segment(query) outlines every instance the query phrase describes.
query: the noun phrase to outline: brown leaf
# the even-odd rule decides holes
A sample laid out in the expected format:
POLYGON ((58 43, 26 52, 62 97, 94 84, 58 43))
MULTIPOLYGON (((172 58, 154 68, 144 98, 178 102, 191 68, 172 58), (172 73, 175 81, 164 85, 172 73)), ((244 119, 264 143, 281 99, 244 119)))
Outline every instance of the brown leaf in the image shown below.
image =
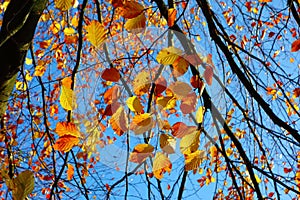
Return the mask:
POLYGON ((108 68, 110 69, 105 69, 102 74, 101 77, 103 79, 107 81, 116 82, 118 82, 120 78, 120 76, 119 71, 115 68, 108 68))
POLYGON ((295 52, 299 51, 300 47, 300 39, 297 40, 292 43, 291 50, 291 52, 295 52))

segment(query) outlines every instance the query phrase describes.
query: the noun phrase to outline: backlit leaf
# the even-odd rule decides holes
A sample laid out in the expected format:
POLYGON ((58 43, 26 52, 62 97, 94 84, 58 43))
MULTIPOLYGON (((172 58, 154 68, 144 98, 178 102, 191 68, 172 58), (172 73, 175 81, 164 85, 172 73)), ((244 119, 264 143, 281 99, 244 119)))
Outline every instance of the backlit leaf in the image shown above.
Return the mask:
POLYGON ((196 107, 197 97, 195 93, 193 92, 192 92, 182 99, 180 107, 181 112, 184 114, 188 114, 194 112, 196 107))
POLYGON ((144 13, 141 13, 141 14, 134 18, 130 19, 128 19, 124 26, 127 31, 133 33, 137 33, 135 34, 142 32, 144 29, 146 25, 146 18, 144 13))
POLYGON ((153 164, 153 175, 158 179, 162 179, 165 172, 168 172, 170 174, 172 168, 172 164, 169 159, 169 158, 164 155, 163 153, 159 152, 157 152, 154 159, 153 164))
POLYGON ((155 82, 155 90, 154 92, 156 95, 160 94, 165 91, 167 87, 167 83, 164 77, 159 77, 155 82))
POLYGON ((169 8, 171 9, 168 9, 168 26, 171 27, 174 25, 176 17, 177 11, 177 10, 173 8, 169 8))
POLYGON ((144 8, 142 5, 137 2, 133 1, 125 1, 125 3, 119 7, 118 8, 119 14, 125 18, 131 19, 136 17, 140 15, 143 12, 144 8))
POLYGON ((73 101, 74 94, 72 88, 71 90, 71 85, 70 80, 72 80, 68 77, 62 80, 61 92, 60 97, 60 103, 63 108, 67 110, 72 110, 73 108, 73 101))
POLYGON ((120 95, 120 91, 119 86, 116 85, 107 90, 104 94, 104 103, 109 104, 110 104, 118 100, 120 95))
POLYGON ((161 64, 166 65, 170 65, 174 63, 182 54, 183 53, 182 50, 171 46, 163 49, 159 52, 156 58, 157 61, 161 64))
POLYGON ((175 153, 176 143, 176 139, 173 137, 169 135, 165 134, 161 134, 160 137, 160 148, 161 148, 163 152, 165 152, 169 154, 171 154, 175 153))
POLYGON ((175 137, 177 138, 181 138, 195 131, 198 128, 195 126, 188 126, 182 122, 176 122, 176 123, 172 125, 172 130, 171 134, 175 137))
POLYGON ((28 170, 21 172, 17 177, 13 179, 14 186, 15 186, 12 191, 13 198, 17 200, 22 200, 24 199, 33 191, 34 187, 34 175, 32 171, 28 170))
POLYGON ((142 163, 147 157, 151 155, 154 149, 154 147, 152 145, 148 144, 139 144, 135 146, 133 152, 130 154, 129 161, 136 163, 142 163))
POLYGON ((148 92, 150 88, 151 84, 150 78, 150 74, 148 72, 144 71, 142 71, 136 76, 133 82, 133 85, 134 93, 139 96, 144 94, 148 92))
POLYGON ((120 106, 117 111, 113 114, 110 120, 110 125, 111 123, 112 128, 115 132, 116 134, 120 136, 125 132, 128 130, 127 125, 128 123, 126 115, 123 107, 121 106, 120 106))
POLYGON ((77 128, 75 124, 71 122, 58 122, 56 126, 55 132, 61 137, 64 136, 68 135, 76 137, 81 137, 81 133, 80 132, 77 128))
POLYGON ((53 147, 54 147, 54 149, 62 152, 66 152, 70 151, 73 147, 79 143, 80 141, 78 137, 76 137, 69 135, 65 135, 67 136, 63 136, 59 138, 56 142, 53 147))
POLYGON ((185 170, 188 171, 197 169, 200 165, 205 157, 205 153, 207 153, 203 150, 198 150, 194 152, 186 155, 185 158, 185 170))
POLYGON ((62 11, 66 11, 70 9, 73 5, 74 1, 72 0, 55 0, 54 3, 55 3, 55 7, 62 11))
POLYGON ((129 109, 133 112, 141 113, 143 109, 143 107, 140 101, 137 96, 131 96, 133 97, 129 97, 126 102, 127 105, 129 109))
POLYGON ((204 72, 203 77, 205 78, 206 82, 208 85, 212 85, 213 75, 214 74, 213 69, 211 66, 206 66, 206 68, 204 72))
POLYGON ((186 82, 177 81, 173 83, 169 86, 169 88, 173 93, 177 99, 181 100, 182 99, 185 97, 189 96, 188 95, 192 90, 192 89, 189 84, 185 83, 186 82))
POLYGON ((151 114, 149 113, 145 113, 143 114, 135 115, 130 125, 130 129, 136 134, 141 134, 148 131, 152 128, 153 124, 153 120, 151 114))
POLYGON ((200 141, 200 131, 196 130, 189 134, 184 136, 181 140, 180 143, 180 150, 182 153, 183 154, 189 154, 194 152, 198 149, 200 141))
POLYGON ((97 48, 99 48, 103 42, 104 42, 107 37, 107 31, 106 31, 104 26, 99 22, 95 20, 93 20, 86 28, 87 34, 87 38, 91 43, 91 44, 97 48))
POLYGON ((107 81, 116 82, 118 82, 120 78, 120 76, 119 71, 115 68, 107 68, 109 69, 105 69, 102 74, 101 77, 103 79, 107 81))
POLYGON ((291 52, 295 52, 299 51, 300 47, 300 39, 297 40, 292 43, 291 50, 291 52))
POLYGON ((183 57, 179 57, 174 61, 173 66, 173 74, 176 78, 177 77, 184 75, 187 71, 189 66, 188 60, 187 62, 183 57))
POLYGON ((196 114, 196 119, 197 123, 202 123, 203 121, 203 116, 205 109, 205 107, 204 106, 200 106, 197 111, 196 114))
POLYGON ((67 166, 68 167, 67 172, 67 180, 72 180, 74 173, 74 169, 73 165, 68 163, 67 166))

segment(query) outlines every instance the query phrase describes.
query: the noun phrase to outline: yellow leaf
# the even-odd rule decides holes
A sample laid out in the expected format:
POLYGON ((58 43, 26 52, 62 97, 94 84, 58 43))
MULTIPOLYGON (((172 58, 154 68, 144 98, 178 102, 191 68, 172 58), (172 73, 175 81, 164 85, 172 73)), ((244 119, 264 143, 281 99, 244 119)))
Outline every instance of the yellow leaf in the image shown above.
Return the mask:
POLYGON ((126 102, 127 105, 129 109, 133 112, 141 113, 143 109, 143 107, 140 101, 137 96, 131 96, 133 97, 129 97, 126 102))
POLYGON ((129 161, 136 163, 142 163, 147 157, 151 155, 154 149, 154 147, 152 145, 148 144, 139 144, 135 146, 133 152, 130 154, 129 161))
POLYGON ((161 148, 163 152, 165 152, 169 154, 171 154, 175 153, 176 143, 176 139, 173 137, 169 135, 165 134, 161 134, 160 137, 160 148, 161 148))
POLYGON ((154 159, 153 164, 153 175, 158 179, 162 179, 165 172, 168 172, 170 174, 172 168, 172 164, 169 159, 169 158, 164 155, 163 153, 159 152, 157 152, 154 159))
POLYGON ((139 96, 144 94, 148 92, 150 88, 151 84, 150 78, 150 74, 148 72, 144 71, 142 71, 136 76, 133 82, 133 85, 134 93, 139 96))
POLYGON ((193 132, 187 135, 186 135, 181 139, 180 144, 180 150, 182 153, 183 154, 189 154, 194 152, 198 149, 200 141, 200 131, 197 130, 193 132))
POLYGON ((72 35, 76 32, 75 31, 73 28, 69 27, 68 27, 64 29, 64 34, 67 35, 72 35))
POLYGON ((256 180, 258 184, 262 182, 260 178, 255 174, 254 175, 256 180))
POLYGON ((73 5, 73 2, 75 1, 71 0, 55 0, 54 3, 55 3, 55 7, 61 10, 62 11, 66 11, 70 9, 73 5))
POLYGON ((145 13, 141 13, 141 14, 134 18, 127 20, 127 21, 124 26, 125 28, 128 32, 135 33, 135 34, 139 33, 143 31, 146 25, 146 18, 144 14, 145 13))
POLYGON ((169 86, 170 91, 171 90, 172 91, 176 98, 180 100, 187 96, 188 96, 188 95, 192 90, 191 86, 188 84, 184 82, 178 81, 177 81, 173 83, 169 86))
POLYGON ((13 188, 12 193, 13 198, 17 200, 22 200, 24 199, 33 191, 34 187, 34 174, 30 170, 26 170, 26 171, 21 172, 17 177, 13 179, 13 183, 15 187, 13 188))
POLYGON ((135 115, 133 119, 131 124, 130 125, 130 129, 136 134, 141 134, 148 131, 152 128, 153 124, 153 120, 151 114, 147 113, 142 114, 136 115, 135 115))
POLYGON ((187 154, 185 157, 185 170, 188 171, 197 169, 200 165, 205 157, 205 151, 203 150, 198 150, 190 154, 187 154))
POLYGON ((65 135, 67 136, 63 136, 59 138, 56 142, 53 147, 54 147, 55 150, 58 150, 62 152, 66 152, 70 151, 73 147, 73 146, 77 145, 80 141, 79 138, 69 135, 65 135))
POLYGON ((165 97, 163 96, 159 96, 161 97, 157 97, 156 102, 156 103, 159 107, 159 109, 165 109, 163 108, 169 109, 170 109, 170 107, 174 108, 176 104, 176 99, 175 101, 175 105, 173 104, 172 103, 173 107, 171 106, 169 106, 169 108, 166 107, 170 104, 173 97, 168 97, 170 96, 165 97))
POLYGON ((87 38, 91 43, 91 44, 97 48, 99 48, 104 41, 106 40, 107 36, 107 31, 106 31, 104 26, 99 22, 95 20, 94 20, 86 27, 87 33, 87 38))
POLYGON ((25 62, 26 65, 31 65, 32 63, 32 59, 26 57, 25 62))
POLYGON ((110 125, 111 123, 112 128, 115 132, 116 134, 120 136, 125 132, 128 130, 127 125, 128 123, 126 115, 123 107, 121 105, 117 110, 112 116, 110 120, 110 125))
POLYGON ((72 165, 68 163, 67 166, 68 167, 67 174, 67 180, 72 180, 74 173, 74 169, 73 165, 72 165))
POLYGON ((61 137, 64 136, 68 135, 76 137, 81 137, 81 133, 80 132, 77 128, 75 124, 71 122, 58 122, 56 126, 55 132, 61 137))
POLYGON ((42 74, 44 74, 46 70, 45 66, 41 65, 37 65, 35 69, 34 75, 36 76, 40 76, 40 77, 44 75, 42 74))
POLYGON ((27 88, 25 83, 23 82, 17 81, 16 84, 16 89, 22 91, 26 91, 27 88))
POLYGON ((70 78, 64 78, 62 81, 61 91, 60 98, 60 103, 63 108, 67 110, 72 110, 73 108, 73 96, 74 98, 73 90, 71 88, 71 83, 69 82, 70 78))
POLYGON ((159 52, 156 58, 156 59, 160 64, 167 65, 171 65, 183 54, 182 50, 171 46, 163 49, 159 52))
POLYGON ((197 111, 196 114, 196 119, 197 123, 202 123, 203 121, 203 116, 205 109, 205 107, 204 106, 200 106, 197 111))

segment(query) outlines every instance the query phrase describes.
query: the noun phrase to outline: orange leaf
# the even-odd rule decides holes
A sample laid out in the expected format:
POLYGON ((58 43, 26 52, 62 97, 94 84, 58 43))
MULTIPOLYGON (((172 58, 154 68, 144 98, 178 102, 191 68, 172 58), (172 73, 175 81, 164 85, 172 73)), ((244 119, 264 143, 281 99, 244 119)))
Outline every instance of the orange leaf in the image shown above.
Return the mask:
POLYGON ((171 134, 175 137, 177 138, 181 138, 188 134, 189 134, 195 131, 197 127, 195 126, 187 126, 185 123, 181 122, 176 122, 176 123, 172 125, 172 130, 171 134))
POLYGON ((151 114, 147 113, 145 113, 143 114, 135 115, 133 119, 131 124, 130 125, 130 129, 136 134, 141 134, 147 131, 148 131, 152 128, 153 124, 153 120, 151 114))
POLYGON ((155 91, 154 91, 156 95, 160 94, 166 90, 167 84, 167 83, 164 77, 162 77, 158 78, 155 82, 155 91))
POLYGON ((196 76, 192 76, 190 80, 192 86, 195 88, 199 89, 200 90, 199 92, 201 96, 202 94, 202 93, 205 87, 205 84, 202 80, 198 75, 194 75, 196 76))
POLYGON ((169 135, 165 134, 161 134, 160 137, 160 147, 163 151, 164 152, 165 152, 169 154, 171 154, 175 153, 176 143, 176 139, 173 137, 169 135))
POLYGON ((148 144, 139 144, 135 146, 133 151, 130 155, 129 161, 136 163, 142 163, 147 157, 151 155, 154 149, 154 147, 152 145, 148 144))
POLYGON ((259 0, 259 2, 264 3, 268 2, 272 2, 272 0, 259 0))
POLYGON ((177 77, 184 75, 187 71, 189 66, 189 63, 182 57, 180 56, 174 61, 173 66, 173 70, 174 68, 173 73, 176 78, 177 77))
POLYGON ((171 9, 168 9, 168 26, 171 27, 174 25, 176 17, 177 11, 177 10, 173 8, 169 8, 171 9))
POLYGON ((172 164, 169 159, 169 158, 165 156, 165 155, 160 152, 157 152, 154 159, 153 164, 153 172, 154 176, 158 179, 162 179, 163 178, 163 174, 166 172, 170 173, 172 168, 172 164))
POLYGON ((114 112, 115 113, 117 111, 121 104, 119 102, 115 102, 111 104, 109 104, 107 105, 103 114, 103 115, 108 116, 112 116, 114 112))
POLYGON ((207 84, 210 85, 212 84, 212 80, 214 72, 213 73, 213 68, 210 66, 206 66, 206 68, 204 72, 204 75, 203 75, 205 79, 207 84))
POLYGON ((67 180, 72 180, 74 173, 74 169, 73 165, 69 164, 67 164, 68 169, 67 172, 67 180))
POLYGON ((81 137, 81 133, 80 132, 77 128, 75 124, 71 122, 58 122, 56 126, 55 132, 59 135, 59 137, 65 136, 67 135, 75 137, 81 137))
POLYGON ((114 68, 108 68, 110 69, 105 69, 102 74, 101 77, 103 79, 107 81, 116 82, 118 82, 120 78, 120 75, 118 70, 114 68))
POLYGON ((126 1, 124 4, 119 6, 118 10, 120 15, 124 17, 125 18, 130 19, 134 18, 138 16, 143 12, 144 8, 142 5, 137 2, 133 1, 126 1))
POLYGON ((128 130, 127 125, 127 118, 123 107, 121 106, 120 106, 117 111, 113 114, 110 120, 110 124, 111 124, 113 130, 114 130, 117 135, 121 136, 122 134, 128 130))
POLYGON ((192 89, 189 84, 185 83, 186 82, 177 81, 173 83, 169 86, 169 88, 174 94, 176 98, 180 100, 187 96, 191 91, 192 89))
POLYGON ((180 111, 181 110, 183 114, 188 114, 194 112, 195 110, 197 99, 197 97, 195 93, 193 92, 191 93, 182 99, 180 107, 180 111))
POLYGON ((59 138, 56 142, 53 147, 54 147, 55 150, 58 150, 62 152, 66 152, 70 151, 73 147, 73 146, 77 145, 80 141, 79 138, 73 136, 67 135, 65 136, 63 136, 59 138))
POLYGON ((146 18, 144 13, 141 13, 141 14, 134 18, 130 19, 128 19, 124 26, 124 27, 127 31, 133 33, 137 33, 135 34, 142 32, 144 29, 146 25, 146 18))
POLYGON ((120 91, 118 86, 113 86, 104 93, 104 103, 109 104, 110 104, 118 100, 120 96, 120 91))
POLYGON ((295 52, 299 51, 300 47, 300 39, 297 40, 292 43, 291 50, 291 52, 295 52))

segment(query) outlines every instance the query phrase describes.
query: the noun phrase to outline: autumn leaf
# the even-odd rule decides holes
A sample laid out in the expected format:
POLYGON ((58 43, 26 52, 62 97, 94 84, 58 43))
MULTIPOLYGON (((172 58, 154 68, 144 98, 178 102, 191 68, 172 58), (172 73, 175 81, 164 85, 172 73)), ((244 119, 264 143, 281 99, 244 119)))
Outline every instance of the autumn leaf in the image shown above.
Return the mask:
POLYGON ((111 104, 115 102, 119 99, 120 95, 120 90, 119 86, 116 85, 112 87, 107 90, 104 94, 104 103, 109 104, 111 104))
POLYGON ((272 2, 272 0, 259 0, 259 2, 263 3, 268 2, 272 2))
POLYGON ((177 99, 182 100, 183 98, 188 96, 188 95, 192 90, 192 89, 189 84, 185 83, 186 82, 177 81, 173 83, 168 87, 168 88, 172 91, 174 95, 177 99))
POLYGON ((183 58, 190 64, 194 66, 195 66, 199 65, 203 63, 202 59, 200 58, 198 54, 194 53, 195 54, 187 54, 183 55, 183 58))
POLYGON ((128 19, 124 26, 127 31, 133 33, 137 34, 138 33, 142 32, 144 29, 146 25, 146 18, 144 13, 141 13, 141 14, 134 18, 130 19, 128 19))
POLYGON ((206 66, 206 68, 204 72, 203 77, 205 78, 206 82, 208 85, 212 85, 212 81, 214 73, 213 70, 214 69, 210 66, 206 66))
POLYGON ((54 0, 55 6, 57 8, 62 11, 66 11, 70 9, 73 5, 74 1, 72 0, 54 0))
POLYGON ((67 180, 72 180, 74 173, 74 169, 73 165, 68 163, 67 166, 68 170, 67 168, 67 180))
POLYGON ((66 136, 59 137, 59 138, 55 143, 53 147, 54 147, 54 149, 62 152, 66 152, 70 151, 73 147, 79 143, 80 141, 78 137, 76 137, 69 135, 64 135, 66 136))
POLYGON ((295 52, 299 51, 300 47, 300 39, 299 39, 295 41, 294 41, 291 46, 291 52, 295 52))
POLYGON ((200 89, 200 93, 201 95, 205 87, 205 84, 198 75, 193 75, 195 76, 192 76, 190 80, 191 84, 194 88, 200 89))
POLYGON ((180 150, 182 153, 183 154, 189 154, 194 152, 198 149, 200 142, 200 132, 201 131, 197 130, 189 134, 184 136, 181 140, 180 143, 180 150))
POLYGON ((141 134, 148 131, 152 128, 154 122, 150 113, 145 113, 143 114, 135 115, 130 125, 130 129, 136 134, 141 134))
POLYGON ((154 159, 153 164, 153 175, 158 179, 162 179, 165 172, 168 172, 170 174, 172 168, 172 164, 169 159, 169 158, 164 155, 163 153, 159 152, 157 152, 154 159))
POLYGON ((129 109, 133 112, 141 113, 143 109, 143 107, 140 101, 137 96, 131 96, 133 97, 129 97, 126 101, 126 103, 129 109))
POLYGON ((197 169, 200 165, 205 157, 205 153, 207 153, 203 150, 198 150, 194 152, 186 155, 185 158, 185 170, 188 171, 197 169))
POLYGON ((67 110, 72 110, 73 108, 73 102, 74 94, 72 88, 71 90, 71 85, 72 81, 70 77, 67 77, 62 80, 61 92, 60 97, 60 103, 63 108, 67 110))
POLYGON ((103 79, 107 81, 116 82, 118 82, 120 78, 120 74, 118 70, 115 68, 107 68, 109 69, 105 69, 102 74, 101 77, 103 79))
POLYGON ((171 109, 175 107, 176 105, 176 99, 175 99, 172 97, 166 96, 168 97, 162 96, 161 97, 157 97, 156 102, 156 103, 159 107, 159 109, 171 109))
POLYGON ((151 155, 154 150, 154 147, 152 145, 148 144, 139 144, 135 146, 133 152, 130 154, 129 161, 136 163, 142 163, 147 157, 151 155))
POLYGON ((203 122, 203 116, 205 109, 205 107, 204 106, 200 106, 197 111, 196 114, 196 120, 198 124, 199 122, 199 124, 203 122))
POLYGON ((113 114, 109 122, 111 124, 112 128, 115 132, 115 133, 120 136, 129 129, 127 127, 128 122, 127 119, 123 106, 120 106, 117 111, 113 114))
POLYGON ((107 31, 106 31, 104 26, 99 22, 95 20, 93 20, 86 28, 87 34, 87 38, 91 43, 91 44, 97 48, 99 48, 104 41, 106 40, 107 36, 107 31))
POLYGON ((182 50, 171 46, 163 49, 159 52, 156 58, 156 59, 160 64, 167 65, 172 65, 182 54, 183 53, 182 50))
POLYGON ((173 74, 176 78, 177 77, 184 75, 187 71, 189 66, 189 64, 184 58, 179 56, 174 62, 173 65, 173 74))
POLYGON ((21 172, 17 177, 13 179, 13 183, 14 187, 12 190, 12 195, 14 199, 18 200, 22 200, 24 199, 33 191, 34 187, 34 175, 32 171, 28 170, 21 172))
POLYGON ((160 144, 160 148, 161 148, 163 152, 165 152, 169 154, 171 154, 175 153, 176 143, 176 139, 170 135, 166 134, 161 134, 160 137, 160 141, 159 139, 160 144))
POLYGON ((167 83, 164 77, 159 77, 155 82, 155 88, 154 93, 157 95, 162 93, 166 90, 167 86, 167 83))
POLYGON ((142 94, 148 93, 149 90, 151 85, 150 76, 149 72, 143 71, 136 76, 133 82, 133 86, 134 92, 137 96, 144 95, 142 94))
POLYGON ((184 114, 188 114, 194 112, 196 107, 197 97, 195 93, 193 92, 192 92, 182 99, 180 107, 181 112, 184 114))
POLYGON ((168 26, 171 27, 174 25, 176 17, 177 11, 175 8, 172 8, 168 9, 168 26))
POLYGON ((175 137, 177 138, 181 138, 195 131, 197 127, 195 126, 187 126, 185 123, 181 122, 175 122, 177 123, 173 124, 171 130, 172 130, 171 134, 175 137))
POLYGON ((126 2, 118 7, 118 11, 121 16, 125 18, 130 19, 134 18, 138 16, 143 12, 144 8, 142 5, 137 2, 133 1, 124 1, 126 2))
POLYGON ((59 137, 60 137, 68 135, 81 138, 81 134, 80 132, 77 128, 75 124, 71 122, 58 122, 56 126, 55 132, 57 133, 59 137))
POLYGON ((300 95, 300 88, 295 88, 293 91, 293 96, 295 97, 299 97, 300 95))
POLYGON ((107 105, 104 111, 103 115, 108 116, 112 116, 118 109, 121 105, 119 102, 114 102, 112 103, 107 105))

